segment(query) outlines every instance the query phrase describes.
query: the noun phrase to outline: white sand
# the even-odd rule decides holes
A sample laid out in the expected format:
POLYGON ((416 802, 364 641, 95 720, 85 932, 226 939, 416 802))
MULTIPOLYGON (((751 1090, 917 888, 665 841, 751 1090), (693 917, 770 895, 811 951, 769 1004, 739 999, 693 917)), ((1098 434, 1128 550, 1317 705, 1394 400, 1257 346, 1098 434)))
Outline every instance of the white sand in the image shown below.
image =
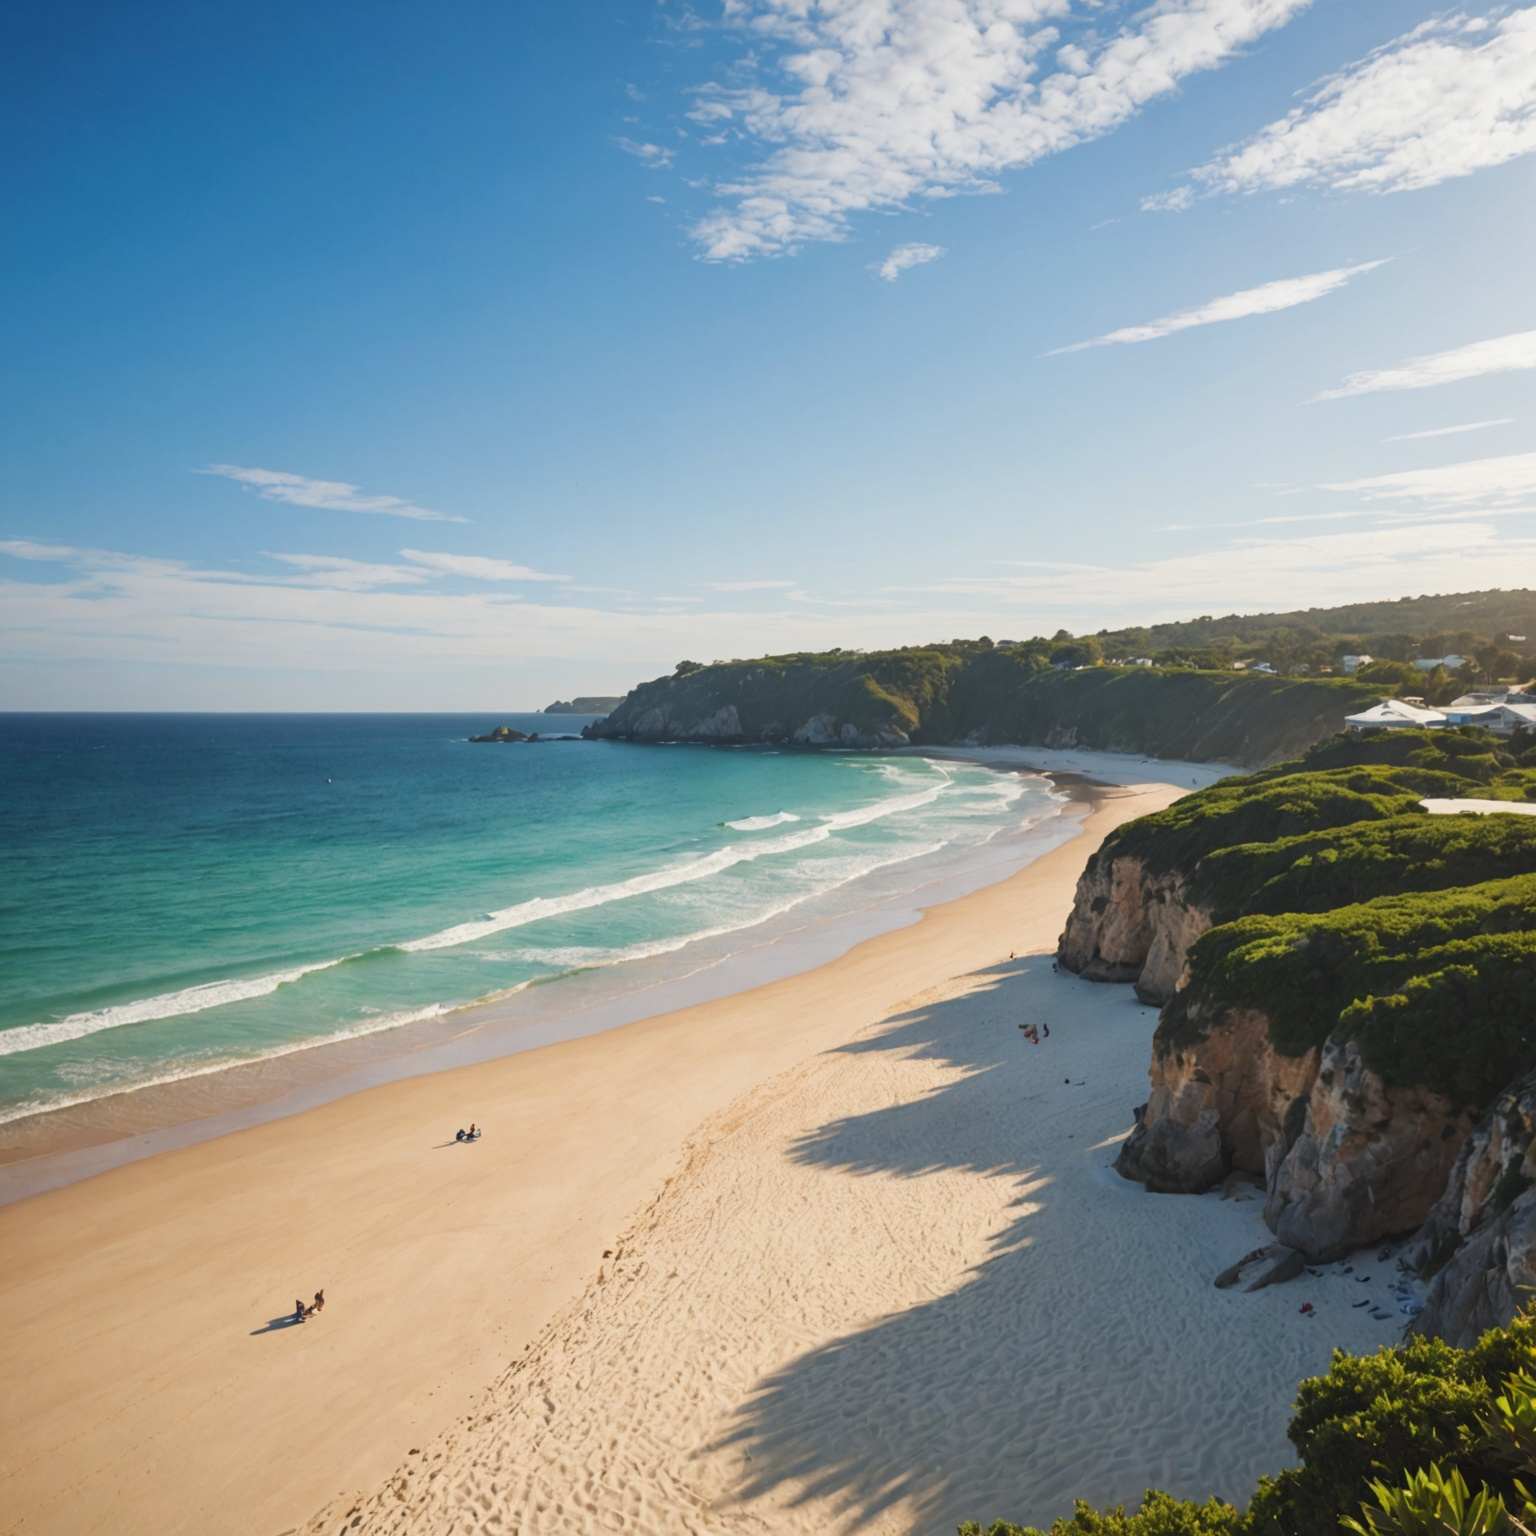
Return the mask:
POLYGON ((1081 775, 1102 784, 1130 787, 1152 784, 1169 784, 1183 791, 1203 788, 1223 778, 1252 771, 1226 764, 1152 758, 1139 755, 1080 749, 1062 749, 1016 745, 909 749, 926 756, 965 761, 1000 768, 1013 768, 1039 772, 1081 775))
POLYGON ((1291 1461, 1284 1430, 1297 1381, 1326 1369, 1333 1345, 1365 1350, 1396 1338, 1401 1320, 1373 1321, 1359 1299, 1388 1300, 1389 1265, 1361 1264, 1368 1286, 1335 1272, 1252 1296, 1212 1289, 1216 1271, 1267 1239, 1258 1199, 1155 1197, 1118 1178, 1109 1166, 1144 1090, 1154 1014, 1129 992, 1053 974, 1048 953, 1060 918, 1037 911, 1019 933, 1020 955, 925 989, 883 1021, 777 1075, 698 1128, 661 1195, 629 1223, 597 1278, 451 1432, 424 1446, 371 1499, 336 1502, 306 1529, 443 1536, 456 1531, 697 1533, 948 1532, 963 1518, 1048 1521, 1078 1497, 1133 1502, 1147 1485, 1246 1499, 1259 1475, 1291 1461), (1052 1035, 1034 1048, 1016 1025, 1045 1019, 1052 1035))

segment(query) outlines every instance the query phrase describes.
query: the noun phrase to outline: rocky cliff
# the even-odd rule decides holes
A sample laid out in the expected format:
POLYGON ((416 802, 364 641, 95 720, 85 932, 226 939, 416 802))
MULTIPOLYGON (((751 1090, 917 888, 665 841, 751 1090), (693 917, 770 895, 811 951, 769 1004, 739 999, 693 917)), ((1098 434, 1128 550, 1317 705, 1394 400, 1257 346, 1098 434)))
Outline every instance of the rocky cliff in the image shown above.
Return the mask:
POLYGON ((1165 1003, 1177 989, 1190 945, 1212 925, 1210 913, 1190 900, 1185 879, 1180 873, 1151 871, 1138 856, 1110 856, 1092 858, 1076 888, 1074 903, 1058 948, 1058 960, 1065 968, 1091 980, 1134 983, 1138 996, 1147 1003, 1165 1003))
POLYGON ((1462 1341, 1512 1316, 1523 1288, 1536 1279, 1536 817, 1427 817, 1416 797, 1445 782, 1460 796, 1529 799, 1536 779, 1536 755, 1481 736, 1437 733, 1406 739, 1324 742, 1299 762, 1224 781, 1110 837, 1086 867, 1059 947, 1062 964, 1090 978, 1136 982, 1144 997, 1164 1001, 1151 1062, 1149 1096, 1117 1161, 1119 1172, 1159 1192, 1201 1192, 1239 1171, 1263 1181, 1266 1219, 1281 1244, 1319 1262, 1388 1237, 1414 1235, 1409 1259, 1435 1277, 1420 1327, 1462 1341))
POLYGON ((1423 812, 1420 796, 1524 796, 1530 772, 1487 753, 1462 750, 1479 742, 1415 731, 1411 740, 1323 742, 1300 761, 1223 781, 1112 834, 1086 865, 1057 951, 1060 964, 1087 979, 1134 983, 1144 1002, 1167 1003, 1179 985, 1191 945, 1215 924, 1254 914, 1322 911, 1399 891, 1449 888, 1536 869, 1536 817, 1431 817, 1423 812))
POLYGON ((995 646, 987 640, 875 653, 831 652, 697 666, 684 663, 674 675, 640 685, 586 734, 599 739, 884 748, 913 744, 1012 743, 1084 748, 1260 765, 1297 751, 1337 729, 1342 717, 1375 695, 1349 679, 1299 680, 1255 675, 1103 666, 1073 671, 1053 668, 1030 646, 995 646))
POLYGON ((1213 1187, 1235 1170, 1263 1178, 1266 1220, 1280 1242, 1317 1261, 1331 1259, 1377 1239, 1410 1231, 1424 1221, 1471 1127, 1471 1114, 1423 1085, 1390 1087, 1363 1063, 1358 1043, 1339 1037, 1292 1057, 1275 1048, 1273 1020, 1259 1009, 1222 1009, 1196 1043, 1159 1049, 1152 1064, 1150 1096, 1116 1162, 1118 1172, 1159 1192, 1194 1193, 1213 1187))
POLYGON ((1504 1324, 1536 1291, 1536 1073, 1530 1073, 1504 1091, 1464 1143, 1443 1191, 1407 1253, 1409 1263, 1434 1279, 1415 1329, 1465 1346, 1487 1328, 1504 1324))

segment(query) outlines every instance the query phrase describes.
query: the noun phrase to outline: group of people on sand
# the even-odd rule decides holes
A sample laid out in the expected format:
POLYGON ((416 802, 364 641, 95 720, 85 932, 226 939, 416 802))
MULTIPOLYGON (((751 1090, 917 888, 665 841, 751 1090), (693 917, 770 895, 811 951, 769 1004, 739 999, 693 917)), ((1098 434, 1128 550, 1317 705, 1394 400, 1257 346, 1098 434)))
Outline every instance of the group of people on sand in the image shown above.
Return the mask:
POLYGON ((470 1142, 478 1140, 483 1133, 475 1123, 471 1122, 468 1132, 461 1128, 456 1131, 455 1142, 470 1142))
POLYGON ((323 1310, 325 1302, 324 1292, 322 1288, 316 1292, 312 1303, 307 1306, 302 1300, 296 1300, 293 1322, 302 1322, 323 1310))
POLYGON ((1019 1027, 1032 1045, 1040 1045, 1042 1038, 1048 1038, 1050 1034, 1049 1024, 1042 1021, 1039 1025, 1031 1024, 1021 1024, 1019 1027))

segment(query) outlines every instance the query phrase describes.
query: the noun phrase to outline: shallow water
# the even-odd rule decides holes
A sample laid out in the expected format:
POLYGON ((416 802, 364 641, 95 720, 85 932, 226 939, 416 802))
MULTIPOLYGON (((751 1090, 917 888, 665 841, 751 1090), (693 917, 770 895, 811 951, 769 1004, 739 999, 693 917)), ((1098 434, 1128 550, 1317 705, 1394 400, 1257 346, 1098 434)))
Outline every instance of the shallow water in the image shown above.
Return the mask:
POLYGON ((655 983, 661 956, 668 972, 728 964, 787 926, 823 926, 911 891, 933 888, 987 843, 1025 862, 1030 829, 1047 824, 1059 804, 1042 781, 923 758, 552 741, 531 745, 470 744, 465 738, 499 723, 542 732, 578 732, 582 716, 201 716, 6 715, 0 728, 0 1120, 353 1037, 399 1031, 485 998, 557 1015, 567 986, 573 1004, 655 983))

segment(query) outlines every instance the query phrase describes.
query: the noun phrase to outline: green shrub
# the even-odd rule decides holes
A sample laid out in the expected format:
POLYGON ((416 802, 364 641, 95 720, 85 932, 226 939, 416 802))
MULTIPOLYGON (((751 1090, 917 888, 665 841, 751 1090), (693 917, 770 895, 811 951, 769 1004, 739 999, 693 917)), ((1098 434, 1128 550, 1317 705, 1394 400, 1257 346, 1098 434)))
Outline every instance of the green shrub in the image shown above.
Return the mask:
POLYGON ((1122 1508, 1102 1513, 1079 1501, 1072 1516, 1055 1522, 1046 1531, 999 1522, 984 1528, 973 1523, 960 1526, 958 1536, 1242 1536, 1243 1518, 1233 1506, 1214 1499, 1199 1505, 1154 1490, 1147 1493, 1137 1511, 1127 1515, 1122 1508))

